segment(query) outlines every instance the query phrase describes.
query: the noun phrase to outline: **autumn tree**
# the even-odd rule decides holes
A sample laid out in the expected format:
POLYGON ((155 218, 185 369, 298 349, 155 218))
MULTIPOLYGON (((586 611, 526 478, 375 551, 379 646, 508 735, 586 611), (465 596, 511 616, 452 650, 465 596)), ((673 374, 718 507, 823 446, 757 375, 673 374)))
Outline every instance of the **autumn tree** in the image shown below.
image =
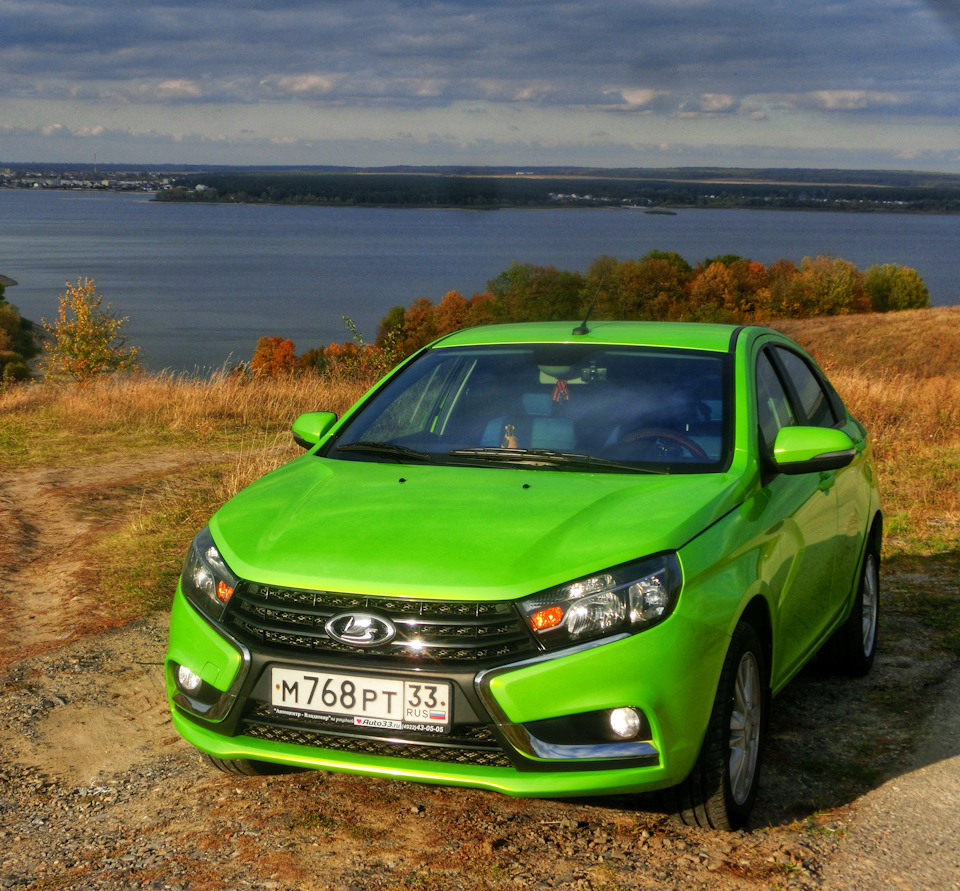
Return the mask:
POLYGON ((423 346, 432 341, 438 336, 437 323, 435 312, 436 307, 429 298, 423 297, 414 300, 404 314, 403 335, 400 348, 403 355, 408 356, 423 346))
POLYGON ((259 338, 253 357, 250 363, 250 368, 253 374, 262 377, 280 377, 292 374, 297 366, 297 361, 294 342, 277 336, 259 338))
POLYGON ((621 262, 612 257, 602 256, 592 263, 584 279, 583 306, 589 306, 596 295, 596 303, 593 315, 598 318, 625 320, 651 320, 677 318, 682 315, 687 296, 687 282, 692 268, 676 253, 651 250, 637 261, 632 259, 621 262))
POLYGON ((76 286, 66 282, 66 293, 61 294, 57 319, 53 324, 42 318, 42 325, 49 338, 44 345, 44 356, 41 364, 46 377, 50 379, 68 379, 84 384, 96 378, 118 371, 136 368, 139 364, 139 348, 125 346, 125 337, 120 334, 128 321, 126 317, 117 319, 112 313, 109 305, 102 305, 102 295, 98 294, 94 279, 78 279, 76 286))
POLYGON ((930 297, 928 289, 915 269, 894 264, 884 264, 870 267, 866 270, 864 285, 874 311, 883 312, 909 309, 926 308, 930 306, 930 297))
POLYGON ((769 285, 769 294, 764 314, 765 318, 778 318, 791 316, 791 307, 804 305, 801 294, 802 286, 800 279, 800 270, 793 261, 782 258, 767 266, 767 277, 769 285))
POLYGON ((332 343, 322 351, 322 356, 316 360, 315 367, 322 376, 330 380, 353 383, 371 384, 389 372, 402 358, 398 339, 402 331, 395 327, 387 330, 381 325, 380 335, 385 338, 382 344, 366 344, 354 320, 346 315, 342 319, 353 340, 345 343, 332 343))
POLYGON ((737 317, 733 309, 738 303, 736 278, 730 268, 722 262, 713 261, 698 271, 691 285, 688 319, 697 321, 724 322, 728 323, 737 321, 737 317))
POLYGON ((530 264, 513 263, 508 269, 488 283, 488 290, 494 296, 497 321, 514 322, 575 319, 580 315, 581 304, 582 278, 578 273, 530 264))
POLYGON ((460 330, 469 326, 470 306, 466 298, 457 291, 453 290, 446 293, 434 310, 435 325, 437 336, 442 336, 460 330))
POLYGON ((402 341, 405 317, 405 308, 401 305, 395 305, 381 318, 375 342, 376 347, 383 348, 389 344, 402 341))
POLYGON ((704 321, 752 322, 767 317, 770 298, 769 278, 766 269, 762 264, 734 255, 724 255, 701 262, 690 286, 690 306, 687 319, 704 321))
POLYGON ((6 382, 30 379, 28 360, 36 356, 39 351, 33 323, 21 317, 18 308, 4 301, 2 286, 0 284, 0 387, 6 382))
POLYGON ((812 259, 806 256, 801 260, 800 275, 803 304, 798 312, 794 313, 795 318, 823 315, 844 315, 871 311, 871 305, 864 286, 864 276, 855 265, 842 259, 822 255, 812 259))

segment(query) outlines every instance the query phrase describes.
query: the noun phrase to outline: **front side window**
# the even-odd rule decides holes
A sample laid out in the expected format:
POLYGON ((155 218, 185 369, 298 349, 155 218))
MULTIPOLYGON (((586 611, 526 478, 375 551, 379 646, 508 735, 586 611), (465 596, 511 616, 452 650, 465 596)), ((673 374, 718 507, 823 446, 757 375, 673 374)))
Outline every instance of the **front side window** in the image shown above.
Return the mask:
POLYGON ((806 362, 793 351, 777 347, 776 353, 783 366, 787 376, 795 390, 807 422, 810 426, 833 427, 838 421, 829 397, 820 381, 806 362))
POLYGON ((758 357, 756 370, 758 419, 761 441, 766 454, 772 454, 773 444, 780 429, 784 427, 797 425, 797 421, 786 392, 774 368, 766 351, 758 357))
POLYGON ((520 464, 541 469, 682 472, 718 471, 728 464, 730 432, 728 355, 701 351, 575 344, 441 348, 431 349, 399 372, 355 415, 323 452, 328 457, 349 460, 426 461, 449 464, 520 464))

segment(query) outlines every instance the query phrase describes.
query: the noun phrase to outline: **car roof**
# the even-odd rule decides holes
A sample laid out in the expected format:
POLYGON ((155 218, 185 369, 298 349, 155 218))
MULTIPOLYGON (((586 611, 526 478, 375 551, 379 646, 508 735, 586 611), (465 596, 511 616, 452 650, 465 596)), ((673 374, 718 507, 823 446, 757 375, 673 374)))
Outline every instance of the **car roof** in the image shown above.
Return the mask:
POLYGON ((522 344, 565 344, 584 343, 598 345, 632 345, 656 347, 693 349, 717 352, 731 351, 737 332, 743 329, 737 326, 705 323, 634 321, 597 321, 588 321, 586 334, 573 333, 582 324, 578 321, 534 322, 480 326, 455 332, 434 343, 435 349, 464 346, 522 344))

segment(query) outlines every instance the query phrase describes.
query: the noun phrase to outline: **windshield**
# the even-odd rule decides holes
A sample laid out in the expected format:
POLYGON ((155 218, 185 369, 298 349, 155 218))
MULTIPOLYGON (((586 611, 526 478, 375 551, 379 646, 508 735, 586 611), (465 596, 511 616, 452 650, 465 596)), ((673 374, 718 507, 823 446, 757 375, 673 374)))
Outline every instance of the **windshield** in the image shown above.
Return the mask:
POLYGON ((454 348, 438 348, 428 351, 387 382, 323 451, 327 458, 407 463, 518 465, 547 469, 653 472, 716 472, 728 466, 729 418, 726 355, 687 350, 575 344, 454 348))

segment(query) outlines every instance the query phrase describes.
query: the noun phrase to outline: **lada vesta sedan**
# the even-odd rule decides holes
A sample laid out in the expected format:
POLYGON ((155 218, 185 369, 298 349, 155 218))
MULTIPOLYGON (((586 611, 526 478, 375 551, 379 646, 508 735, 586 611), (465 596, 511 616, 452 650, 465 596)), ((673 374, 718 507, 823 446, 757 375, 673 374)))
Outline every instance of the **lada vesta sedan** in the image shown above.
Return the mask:
POLYGON ((877 638, 881 512, 868 438, 815 363, 793 342, 767 328, 597 321, 489 326, 454 333, 424 348, 379 383, 340 419, 326 411, 303 414, 292 427, 306 453, 261 479, 224 505, 196 537, 185 561, 172 612, 166 681, 175 727, 218 768, 247 775, 303 767, 494 790, 516 796, 578 796, 659 790, 684 821, 730 829, 744 824, 756 797, 770 700, 820 650, 838 671, 856 676, 870 670, 877 638))

